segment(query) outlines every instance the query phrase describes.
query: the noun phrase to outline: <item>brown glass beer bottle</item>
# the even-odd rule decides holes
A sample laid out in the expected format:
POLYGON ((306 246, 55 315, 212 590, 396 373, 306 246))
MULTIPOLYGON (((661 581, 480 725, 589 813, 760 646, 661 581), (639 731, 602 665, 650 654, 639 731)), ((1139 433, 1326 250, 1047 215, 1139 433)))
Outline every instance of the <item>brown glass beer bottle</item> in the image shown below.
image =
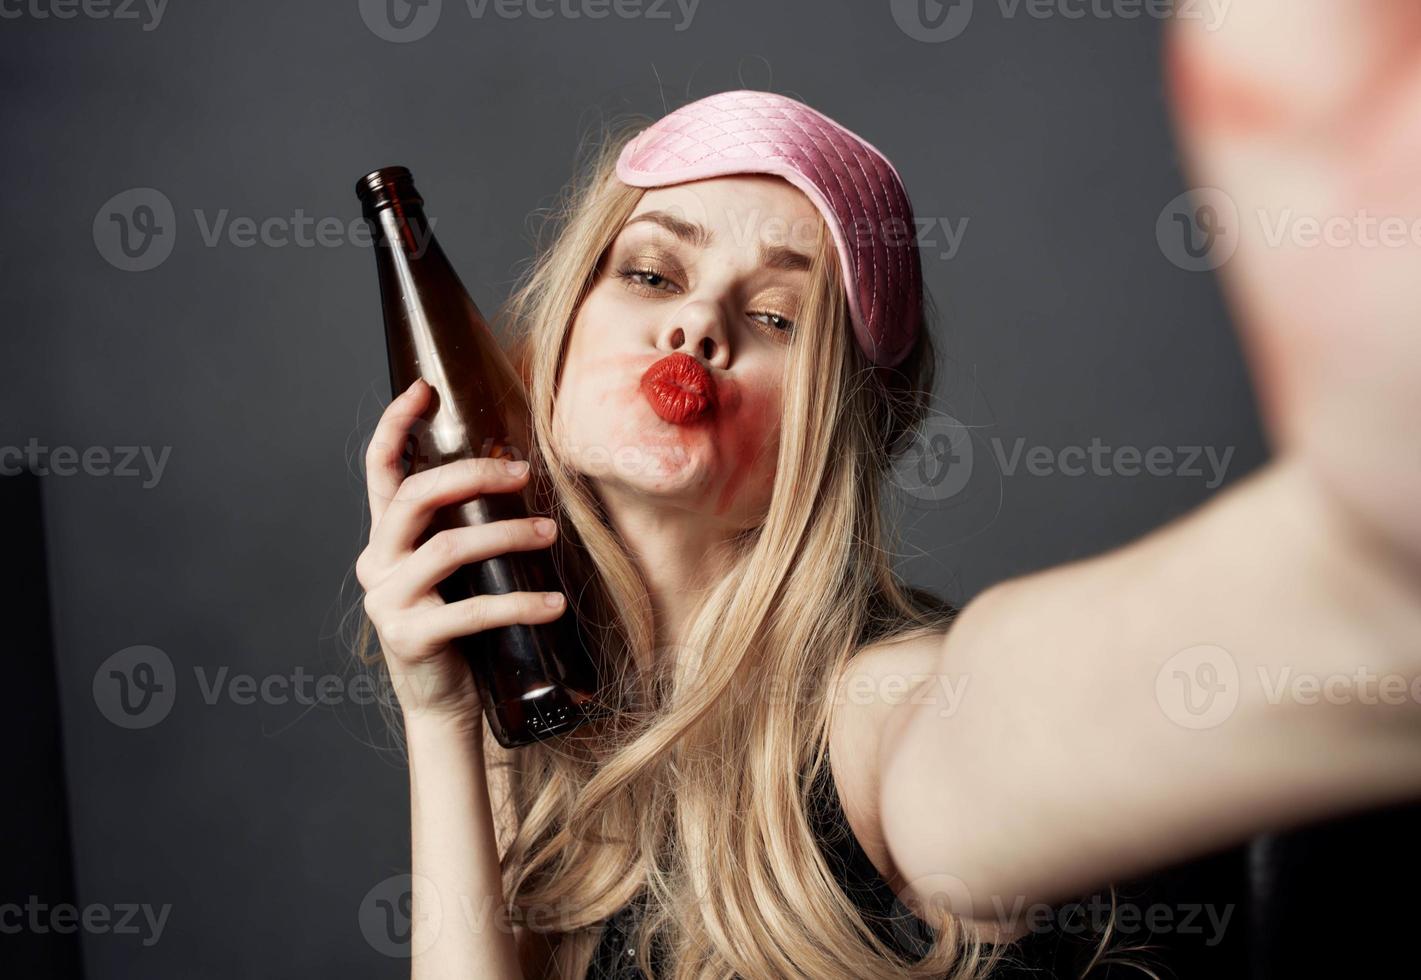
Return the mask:
MULTIPOLYGON (((392 395, 422 377, 434 390, 433 402, 411 430, 410 473, 458 459, 482 456, 526 459, 527 403, 522 381, 436 241, 408 169, 389 166, 367 174, 356 183, 363 214, 373 233, 381 293, 392 395)), ((569 731, 602 710, 595 700, 597 671, 572 608, 572 595, 559 579, 548 548, 513 552, 465 566, 438 586, 448 603, 475 595, 562 590, 570 599, 563 615, 551 624, 503 626, 466 637, 455 644, 471 667, 491 730, 500 744, 509 749, 569 731)), ((429 533, 446 528, 530 516, 522 493, 487 494, 437 512, 429 533)))

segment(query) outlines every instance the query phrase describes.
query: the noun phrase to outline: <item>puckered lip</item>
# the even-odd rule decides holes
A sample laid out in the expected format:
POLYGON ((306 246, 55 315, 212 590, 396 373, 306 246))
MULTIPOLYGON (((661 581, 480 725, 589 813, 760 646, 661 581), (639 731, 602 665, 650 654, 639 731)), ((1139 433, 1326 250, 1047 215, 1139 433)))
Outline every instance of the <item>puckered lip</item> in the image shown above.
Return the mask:
POLYGON ((716 399, 715 382, 708 370, 696 358, 681 352, 676 352, 659 359, 648 368, 641 378, 641 388, 656 411, 666 421, 682 423, 693 420, 714 410, 716 399))

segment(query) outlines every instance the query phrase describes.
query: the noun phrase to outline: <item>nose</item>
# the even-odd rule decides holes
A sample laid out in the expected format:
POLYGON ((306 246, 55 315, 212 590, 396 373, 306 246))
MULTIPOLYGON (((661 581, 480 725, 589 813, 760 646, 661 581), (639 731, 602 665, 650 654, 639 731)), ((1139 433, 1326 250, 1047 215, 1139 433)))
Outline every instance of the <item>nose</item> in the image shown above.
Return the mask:
POLYGON ((681 306, 664 330, 659 347, 667 352, 682 351, 698 358, 706 363, 720 367, 727 367, 730 354, 723 317, 715 304, 704 300, 697 300, 681 306))

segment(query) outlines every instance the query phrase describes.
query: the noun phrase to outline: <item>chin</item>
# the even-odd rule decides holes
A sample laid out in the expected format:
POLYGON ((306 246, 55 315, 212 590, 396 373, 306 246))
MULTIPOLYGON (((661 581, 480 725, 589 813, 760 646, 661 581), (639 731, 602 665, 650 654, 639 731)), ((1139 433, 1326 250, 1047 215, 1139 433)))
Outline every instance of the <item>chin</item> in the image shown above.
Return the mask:
POLYGON ((598 477, 628 492, 652 496, 688 500, 704 496, 711 482, 712 474, 699 456, 678 445, 634 444, 621 447, 611 453, 611 459, 600 461, 598 477))

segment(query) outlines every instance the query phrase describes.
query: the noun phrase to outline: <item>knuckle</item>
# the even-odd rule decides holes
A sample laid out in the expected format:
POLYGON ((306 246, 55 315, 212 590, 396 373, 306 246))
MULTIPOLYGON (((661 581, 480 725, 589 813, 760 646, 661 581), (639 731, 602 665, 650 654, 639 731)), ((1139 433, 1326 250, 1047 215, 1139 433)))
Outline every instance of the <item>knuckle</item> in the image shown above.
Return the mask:
POLYGON ((460 466, 460 474, 473 488, 481 487, 498 480, 498 468, 493 460, 483 457, 476 457, 462 460, 460 466))
POLYGON ((511 521, 505 521, 501 533, 505 550, 513 550, 522 546, 531 537, 536 537, 531 531, 531 526, 525 522, 511 521))
POLYGON ((406 502, 421 499, 425 496, 433 481, 433 470, 425 470, 408 476, 402 480, 394 495, 396 500, 406 502))
POLYGON ((429 538, 426 547, 428 547, 433 556, 443 562, 457 560, 461 553, 460 540, 456 529, 446 529, 437 532, 429 538))
POLYGON ((366 449, 364 457, 365 466, 367 474, 374 471, 383 464, 383 456, 378 437, 370 442, 366 449))
POLYGON ((466 624, 471 633, 479 633, 485 631, 493 626, 493 617, 488 596, 480 596, 468 605, 466 624))
POLYGON ((378 583, 378 574, 375 566, 376 562, 370 555, 368 551, 363 550, 356 560, 354 570, 357 581, 367 592, 378 583))
POLYGON ((379 601, 376 591, 367 591, 362 600, 362 607, 368 619, 378 627, 383 617, 383 604, 379 601))
POLYGON ((388 409, 377 424, 366 451, 366 461, 376 466, 389 465, 399 455, 403 448, 403 442, 396 417, 388 409))
POLYGON ((372 468, 383 465, 389 454, 389 445, 383 431, 384 419, 382 419, 372 436, 366 448, 364 457, 368 467, 372 468))
POLYGON ((411 651, 413 638, 411 626, 406 618, 398 617, 383 623, 379 630, 380 636, 386 648, 397 655, 408 656, 411 651))

